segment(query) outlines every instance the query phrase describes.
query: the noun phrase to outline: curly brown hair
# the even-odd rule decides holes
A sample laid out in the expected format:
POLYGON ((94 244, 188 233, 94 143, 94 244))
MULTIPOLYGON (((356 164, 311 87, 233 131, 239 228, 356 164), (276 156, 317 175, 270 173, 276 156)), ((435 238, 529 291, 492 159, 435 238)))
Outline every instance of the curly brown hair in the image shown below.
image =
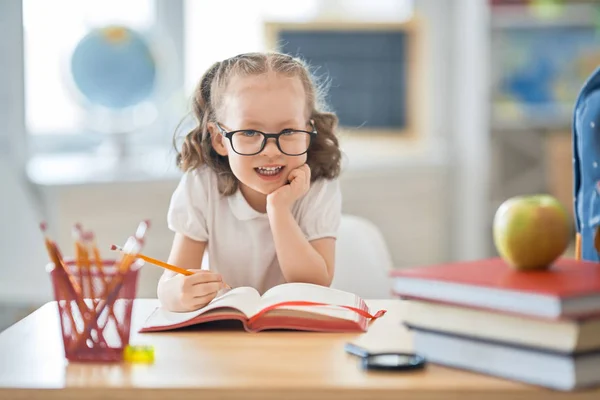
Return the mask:
POLYGON ((208 127, 209 122, 216 122, 216 112, 221 104, 224 90, 232 76, 242 76, 257 75, 273 72, 291 77, 299 77, 303 84, 307 98, 307 109, 318 133, 313 140, 307 154, 307 163, 311 170, 311 182, 321 178, 333 179, 339 176, 341 165, 341 153, 335 132, 338 124, 338 117, 332 112, 324 111, 323 90, 319 88, 306 63, 301 59, 277 52, 241 54, 223 61, 214 63, 205 73, 196 87, 192 102, 192 111, 196 120, 196 126, 186 134, 181 150, 177 152, 176 161, 178 167, 185 172, 206 165, 217 173, 219 190, 221 194, 226 196, 235 193, 238 187, 238 181, 231 170, 226 156, 219 155, 213 147, 208 127))

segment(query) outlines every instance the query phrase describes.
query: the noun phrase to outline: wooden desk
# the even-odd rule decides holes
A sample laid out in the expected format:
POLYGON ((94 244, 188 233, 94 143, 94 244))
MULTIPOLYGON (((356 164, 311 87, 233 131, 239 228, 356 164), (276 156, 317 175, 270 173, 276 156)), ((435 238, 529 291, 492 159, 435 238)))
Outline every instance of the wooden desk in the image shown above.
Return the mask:
POLYGON ((372 309, 386 308, 389 313, 374 322, 366 334, 344 334, 289 332, 274 332, 250 333, 232 330, 138 334, 137 329, 157 304, 156 300, 137 300, 134 308, 131 344, 152 344, 155 348, 155 363, 151 365, 132 365, 124 364, 102 365, 68 364, 64 358, 55 303, 49 303, 0 334, 0 399, 130 399, 262 399, 368 399, 470 399, 525 399, 529 400, 578 399, 600 400, 600 390, 575 393, 555 392, 478 374, 432 365, 421 371, 407 373, 389 372, 366 372, 361 369, 356 358, 345 353, 342 346, 349 340, 376 350, 411 350, 411 336, 400 324, 403 307, 402 301, 369 300, 372 309))

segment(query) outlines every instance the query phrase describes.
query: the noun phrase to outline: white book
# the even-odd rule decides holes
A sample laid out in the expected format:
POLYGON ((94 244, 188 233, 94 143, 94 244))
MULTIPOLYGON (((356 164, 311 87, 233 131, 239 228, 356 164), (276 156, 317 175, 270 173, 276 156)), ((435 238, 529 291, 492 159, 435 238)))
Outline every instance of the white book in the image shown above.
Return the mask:
POLYGON ((413 329, 414 337, 414 352, 425 357, 428 362, 471 371, 552 389, 564 391, 594 387, 600 385, 600 352, 595 352, 580 354, 575 356, 553 352, 546 352, 523 347, 509 346, 498 343, 451 335, 430 331, 413 329))
POLYGON ((408 326, 428 330, 513 344, 565 353, 582 353, 600 349, 600 315, 581 319, 556 319, 538 318, 517 314, 513 314, 433 302, 416 300, 404 300, 405 311, 403 321, 408 326))

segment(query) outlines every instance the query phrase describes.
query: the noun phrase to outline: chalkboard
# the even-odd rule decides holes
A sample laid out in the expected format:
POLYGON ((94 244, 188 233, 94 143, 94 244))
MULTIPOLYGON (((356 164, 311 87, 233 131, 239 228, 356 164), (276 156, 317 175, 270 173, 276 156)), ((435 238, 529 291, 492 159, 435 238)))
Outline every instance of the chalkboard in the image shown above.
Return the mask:
POLYGON ((412 31, 395 24, 376 25, 376 24, 351 26, 334 23, 329 26, 306 24, 269 24, 268 29, 269 38, 275 50, 299 57, 307 62, 317 77, 328 80, 328 91, 326 100, 331 109, 339 116, 341 126, 366 130, 404 134, 409 133, 412 121, 411 106, 413 88, 411 78, 414 66, 412 31))

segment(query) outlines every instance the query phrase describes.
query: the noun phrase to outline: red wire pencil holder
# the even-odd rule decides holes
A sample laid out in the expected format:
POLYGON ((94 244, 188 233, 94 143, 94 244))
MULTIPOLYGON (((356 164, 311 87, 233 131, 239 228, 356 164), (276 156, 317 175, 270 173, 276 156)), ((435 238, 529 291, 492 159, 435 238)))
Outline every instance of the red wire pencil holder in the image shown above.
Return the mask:
POLYGON ((135 260, 128 268, 121 268, 119 264, 120 260, 103 260, 100 267, 85 261, 77 263, 73 260, 63 260, 60 266, 50 262, 46 267, 50 275, 60 320, 60 324, 66 360, 77 362, 117 362, 123 360, 123 351, 129 343, 133 303, 136 296, 139 269, 143 264, 143 260, 135 260))

